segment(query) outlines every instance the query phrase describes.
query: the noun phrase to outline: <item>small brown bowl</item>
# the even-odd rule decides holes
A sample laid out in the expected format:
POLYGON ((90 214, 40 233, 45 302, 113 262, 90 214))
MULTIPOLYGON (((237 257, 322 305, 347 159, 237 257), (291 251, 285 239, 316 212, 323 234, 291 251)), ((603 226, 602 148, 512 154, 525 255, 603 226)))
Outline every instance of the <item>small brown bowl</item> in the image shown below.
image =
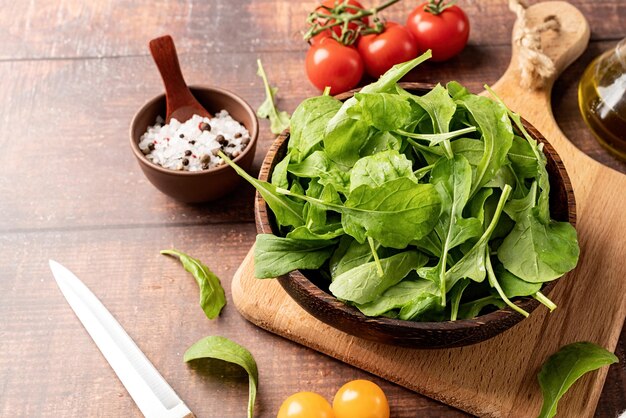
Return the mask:
MULTIPOLYGON (((133 152, 144 174, 153 185, 162 192, 177 200, 190 203, 212 201, 222 197, 235 189, 239 183, 241 179, 229 165, 224 165, 207 170, 194 172, 173 170, 164 168, 149 161, 139 148, 138 144, 141 137, 146 131, 148 127, 155 124, 157 116, 165 117, 166 104, 165 95, 161 94, 147 102, 137 113, 132 121, 130 129, 130 144, 133 152)), ((250 142, 240 155, 233 160, 247 172, 251 167, 257 145, 258 129, 258 121, 255 113, 248 103, 238 96, 226 90, 212 87, 196 86, 189 86, 195 98, 213 115, 223 109, 227 110, 232 117, 245 126, 250 134, 250 142)))
MULTIPOLYGON (((297 270, 277 279, 283 288, 299 305, 316 318, 333 327, 352 335, 377 342, 407 347, 429 349, 458 347, 478 343, 498 335, 521 321, 524 317, 510 308, 502 309, 485 314, 473 319, 442 322, 417 322, 379 317, 375 318, 365 316, 358 310, 336 299, 328 290, 328 283, 317 271, 303 271, 297 270)), ((554 149, 532 125, 523 119, 524 125, 532 137, 544 144, 544 151, 547 157, 547 170, 550 176, 551 191, 550 196, 551 216, 558 221, 568 221, 575 225, 576 216, 574 196, 572 186, 562 161, 554 149)), ((279 136, 270 149, 262 165, 259 178, 268 181, 275 165, 282 160, 286 152, 289 134, 288 129, 279 136)), ((278 233, 274 217, 261 196, 257 192, 255 203, 255 219, 258 233, 278 233)), ((417 94, 424 94, 435 86, 421 83, 399 83, 403 88, 417 94)), ((539 304, 534 298, 516 298, 516 305, 531 313, 539 304)), ((556 283, 555 280, 542 287, 542 293, 549 295, 556 283)), ((339 99, 344 100, 352 96, 354 91, 335 96, 339 99)))

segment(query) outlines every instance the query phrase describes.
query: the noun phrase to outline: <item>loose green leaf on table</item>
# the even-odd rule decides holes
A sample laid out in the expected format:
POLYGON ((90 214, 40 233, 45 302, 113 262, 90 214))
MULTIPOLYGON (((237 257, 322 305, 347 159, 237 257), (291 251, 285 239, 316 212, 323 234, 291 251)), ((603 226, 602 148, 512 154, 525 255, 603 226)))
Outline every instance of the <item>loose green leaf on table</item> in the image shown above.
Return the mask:
POLYGON ((259 375, 257 365, 255 360, 251 353, 245 348, 238 344, 224 337, 218 336, 208 336, 198 341, 188 348, 184 355, 184 361, 189 362, 196 359, 207 358, 217 359, 241 366, 248 374, 249 378, 249 395, 247 413, 247 418, 252 418, 254 414, 254 407, 258 385, 259 375))
POLYGON ((257 115, 261 118, 270 118, 270 128, 272 132, 277 135, 289 127, 290 117, 287 112, 277 110, 275 103, 275 97, 277 90, 277 88, 270 86, 267 77, 260 60, 257 60, 258 69, 257 74, 262 78, 266 94, 266 99, 260 106, 257 111, 257 115))
POLYGON ((162 254, 178 257, 186 271, 192 274, 198 284, 200 291, 200 305, 208 318, 213 319, 217 317, 226 303, 225 294, 218 277, 205 265, 201 261, 172 248, 171 250, 162 250, 161 253, 162 254))
POLYGON ((538 418, 550 418, 555 416, 557 412, 557 405, 560 399, 575 382, 585 374, 592 371, 619 361, 614 354, 599 346, 590 342, 576 342, 562 347, 558 352, 550 356, 544 363, 538 375, 539 382, 543 396, 543 403, 538 418))

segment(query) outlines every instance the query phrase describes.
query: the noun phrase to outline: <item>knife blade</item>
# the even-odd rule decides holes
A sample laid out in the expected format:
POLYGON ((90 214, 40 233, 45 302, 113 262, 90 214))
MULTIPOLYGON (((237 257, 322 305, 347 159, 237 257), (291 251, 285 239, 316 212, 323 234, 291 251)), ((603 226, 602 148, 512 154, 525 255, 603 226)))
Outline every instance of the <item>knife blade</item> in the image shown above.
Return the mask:
POLYGON ((174 418, 193 417, 192 413, 113 316, 84 283, 69 270, 57 262, 50 260, 49 264, 55 279, 62 293, 80 321, 88 332, 135 402, 144 416, 148 418, 174 418))

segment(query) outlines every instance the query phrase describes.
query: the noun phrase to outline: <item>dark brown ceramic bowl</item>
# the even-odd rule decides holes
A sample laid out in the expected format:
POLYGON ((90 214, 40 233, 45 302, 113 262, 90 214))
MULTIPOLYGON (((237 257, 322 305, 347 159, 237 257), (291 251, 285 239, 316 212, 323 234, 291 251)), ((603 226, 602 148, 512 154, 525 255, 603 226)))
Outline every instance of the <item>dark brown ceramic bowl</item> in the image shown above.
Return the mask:
MULTIPOLYGON (((278 278, 281 285, 298 304, 315 317, 327 324, 354 336, 382 343, 415 348, 446 348, 464 346, 481 342, 500 334, 522 320, 523 316, 508 308, 495 311, 470 320, 461 320, 442 322, 416 322, 385 318, 368 318, 356 309, 341 302, 328 292, 328 282, 315 271, 301 271, 297 270, 278 278)), ((568 221, 574 224, 576 219, 574 195, 570 181, 560 158, 554 149, 538 131, 527 122, 523 121, 525 127, 532 137, 544 144, 544 151, 547 157, 547 167, 550 177, 551 190, 550 199, 552 218, 561 221, 568 221)), ((289 132, 285 131, 275 140, 264 161, 259 175, 260 180, 268 180, 275 165, 282 160, 286 152, 289 132)), ((258 233, 278 233, 274 218, 261 196, 257 192, 255 204, 255 219, 258 233)), ((416 94, 423 94, 432 89, 432 85, 417 83, 399 83, 402 87, 416 94)), ((534 298, 516 298, 516 304, 528 312, 532 311, 540 304, 534 298)), ((542 293, 549 295, 557 281, 553 281, 542 288, 542 293)), ((336 97, 345 100, 355 92, 349 92, 336 97)))
MULTIPOLYGON (((183 202, 204 202, 218 199, 232 191, 239 185, 241 179, 231 167, 226 165, 199 172, 177 171, 164 168, 149 161, 143 154, 138 145, 141 136, 146 132, 148 127, 155 124, 157 116, 165 117, 165 95, 161 94, 147 102, 137 113, 132 121, 130 129, 130 142, 132 150, 144 174, 153 185, 163 193, 183 202)), ((257 144, 258 130, 258 122, 255 112, 242 98, 226 90, 211 87, 191 86, 190 88, 195 98, 213 115, 223 109, 227 110, 232 117, 244 125, 250 134, 250 143, 234 161, 245 170, 249 170, 252 164, 257 144)))

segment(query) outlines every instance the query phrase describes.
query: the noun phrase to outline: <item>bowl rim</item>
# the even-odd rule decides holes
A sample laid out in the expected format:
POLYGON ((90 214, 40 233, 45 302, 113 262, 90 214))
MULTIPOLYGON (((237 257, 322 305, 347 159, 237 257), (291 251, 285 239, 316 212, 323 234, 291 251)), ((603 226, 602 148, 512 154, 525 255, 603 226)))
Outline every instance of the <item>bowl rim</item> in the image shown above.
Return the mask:
MULTIPOLYGON (((289 280, 306 293, 315 297, 326 309, 338 311, 359 323, 388 328, 403 329, 409 331, 452 331, 478 327, 494 321, 507 322, 513 322, 504 331, 523 319, 523 315, 513 310, 508 306, 471 319, 460 319, 435 322, 431 321, 414 321, 383 317, 368 317, 357 309, 342 302, 316 285, 300 270, 295 270, 277 278, 285 290, 290 293, 282 282, 289 280)), ((556 151, 543 135, 531 124, 522 117, 522 122, 525 128, 533 138, 544 145, 544 152, 553 160, 562 179, 567 199, 567 210, 568 220, 574 227, 576 224, 576 206, 573 188, 568 174, 560 157, 556 151)), ((271 224, 268 214, 269 209, 263 198, 257 191, 255 195, 255 220, 258 233, 273 233, 271 224)), ((258 179, 267 180, 272 161, 278 150, 289 137, 290 133, 289 129, 285 129, 272 144, 263 161, 258 179)), ((532 297, 518 297, 514 304, 530 313, 541 304, 532 297)), ((436 84, 417 82, 401 82, 397 84, 408 90, 431 90, 436 84)), ((543 294, 549 295, 558 282, 568 276, 567 273, 560 278, 544 284, 541 290, 543 294)), ((345 100, 361 89, 355 89, 335 96, 338 100, 345 100)), ((299 305, 300 302, 290 295, 299 305)))
MULTIPOLYGON (((230 168, 229 164, 225 164, 205 170, 197 171, 179 171, 166 168, 154 163, 147 159, 141 150, 138 145, 140 138, 134 138, 133 132, 140 115, 145 112, 147 108, 162 100, 165 100, 165 92, 145 101, 145 102, 134 115, 129 126, 129 133, 131 148, 135 156, 144 166, 167 175, 185 177, 192 177, 215 174, 230 168)), ((252 124, 250 132, 250 142, 245 148, 240 155, 233 159, 235 163, 244 158, 251 150, 255 148, 254 145, 257 141, 259 132, 259 122, 256 113, 250 105, 240 96, 228 90, 216 87, 195 84, 188 86, 191 91, 196 90, 202 90, 232 98, 248 113, 252 116, 252 124)), ((239 120, 238 122, 243 125, 239 120)))

